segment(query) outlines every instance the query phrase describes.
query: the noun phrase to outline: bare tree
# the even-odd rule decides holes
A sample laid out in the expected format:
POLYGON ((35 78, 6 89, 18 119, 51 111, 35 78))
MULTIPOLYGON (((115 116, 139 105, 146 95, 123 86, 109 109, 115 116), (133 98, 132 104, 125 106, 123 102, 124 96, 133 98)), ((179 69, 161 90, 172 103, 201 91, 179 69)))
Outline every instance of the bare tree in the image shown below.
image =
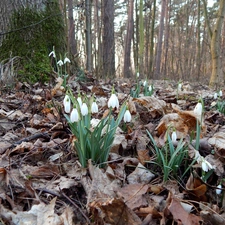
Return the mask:
POLYGON ((103 0, 103 70, 104 76, 111 77, 113 77, 115 74, 115 50, 114 31, 114 0, 103 0))
POLYGON ((85 0, 85 8, 86 24, 86 30, 85 28, 86 37, 85 35, 86 41, 86 67, 87 71, 91 71, 92 67, 92 56, 91 39, 91 0, 85 0))
POLYGON ((224 79, 222 71, 222 67, 220 53, 221 55, 220 48, 220 44, 221 40, 220 38, 222 27, 224 21, 225 11, 225 0, 220 0, 219 5, 219 9, 218 11, 216 23, 212 31, 212 36, 210 45, 211 49, 212 65, 212 73, 210 79, 209 85, 212 87, 217 86, 224 83, 224 79))
POLYGON ((163 42, 164 23, 165 14, 166 6, 166 0, 162 0, 161 3, 161 11, 159 27, 158 41, 157 46, 156 63, 156 69, 154 75, 154 77, 155 79, 160 77, 161 76, 160 72, 161 73, 160 69, 161 65, 162 46, 163 42))
POLYGON ((134 24, 133 19, 133 8, 134 2, 133 0, 129 0, 128 5, 128 15, 127 26, 125 40, 124 58, 124 77, 130 77, 132 76, 131 61, 131 43, 133 35, 133 28, 134 24))

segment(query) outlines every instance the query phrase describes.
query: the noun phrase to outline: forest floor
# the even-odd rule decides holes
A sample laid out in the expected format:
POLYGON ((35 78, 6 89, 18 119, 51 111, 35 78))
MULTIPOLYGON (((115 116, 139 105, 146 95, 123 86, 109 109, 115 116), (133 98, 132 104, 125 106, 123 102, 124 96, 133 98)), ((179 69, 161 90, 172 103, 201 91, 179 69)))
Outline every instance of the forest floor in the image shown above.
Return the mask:
MULTIPOLYGON (((176 224, 192 225, 203 224, 211 225, 220 224, 225 224, 225 216, 224 209, 225 201, 223 197, 225 182, 224 178, 225 148, 225 117, 215 106, 218 99, 214 99, 214 91, 203 85, 184 82, 181 91, 177 91, 177 83, 170 81, 154 81, 154 94, 150 96, 143 96, 143 85, 139 98, 130 97, 130 90, 136 86, 130 80, 100 81, 91 78, 85 82, 75 82, 71 79, 68 84, 77 98, 78 90, 87 95, 95 95, 100 111, 94 116, 100 120, 107 109, 107 102, 111 94, 113 84, 121 104, 127 100, 132 117, 132 121, 126 124, 122 122, 121 127, 116 134, 107 165, 102 169, 94 165, 89 160, 87 168, 81 167, 76 153, 73 146, 74 137, 71 133, 64 115, 63 104, 65 93, 62 89, 60 80, 53 85, 47 85, 18 83, 14 89, 1 88, 0 107, 0 225, 9 224, 40 224, 44 225, 51 224, 57 225, 64 224, 115 224, 119 225, 176 224), (182 143, 186 146, 187 156, 176 171, 169 170, 170 175, 167 180, 163 180, 166 169, 154 163, 157 157, 155 147, 146 131, 149 131, 157 144, 158 149, 162 149, 167 143, 167 137, 171 124, 176 130, 178 138, 181 142, 174 143, 175 148, 182 143), (200 97, 204 99, 204 112, 201 127, 200 144, 198 152, 212 166, 207 173, 202 170, 202 165, 195 160, 196 150, 196 116, 193 111, 200 97), (216 188, 220 183, 222 192, 217 194, 216 188)), ((220 101, 225 101, 223 96, 220 101)))

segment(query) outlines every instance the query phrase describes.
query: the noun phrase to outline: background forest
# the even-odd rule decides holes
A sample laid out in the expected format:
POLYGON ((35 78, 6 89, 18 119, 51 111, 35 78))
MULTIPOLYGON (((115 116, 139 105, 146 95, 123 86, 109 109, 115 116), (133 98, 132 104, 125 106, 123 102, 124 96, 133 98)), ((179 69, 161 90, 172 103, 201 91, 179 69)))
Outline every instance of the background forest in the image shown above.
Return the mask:
POLYGON ((71 61, 70 68, 66 68, 69 74, 80 76, 90 73, 99 78, 125 77, 132 78, 138 71, 142 78, 155 79, 164 79, 198 81, 213 85, 221 86, 224 82, 225 28, 224 24, 225 6, 225 0, 216 1, 198 0, 163 0, 159 1, 153 0, 90 0, 1 0, 0 5, 0 66, 1 70, 0 77, 3 81, 10 81, 13 77, 32 82, 48 80, 53 68, 57 71, 56 64, 50 61, 49 54, 54 47, 58 59, 68 57, 71 61))

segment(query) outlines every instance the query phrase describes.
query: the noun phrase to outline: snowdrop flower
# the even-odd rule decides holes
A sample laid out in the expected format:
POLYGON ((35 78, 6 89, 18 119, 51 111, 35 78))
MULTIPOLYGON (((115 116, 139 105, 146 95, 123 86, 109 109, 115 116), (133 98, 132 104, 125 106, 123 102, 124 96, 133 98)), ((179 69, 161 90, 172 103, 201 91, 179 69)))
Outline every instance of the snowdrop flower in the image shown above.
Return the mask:
POLYGON ((178 85, 178 91, 181 91, 182 89, 182 83, 179 82, 178 85))
POLYGON ((146 86, 147 85, 147 81, 146 80, 143 82, 143 86, 146 86))
POLYGON ((78 122, 79 118, 78 110, 75 108, 74 107, 70 115, 70 119, 72 123, 74 122, 78 122))
POLYGON ((149 88, 149 92, 153 91, 152 90, 152 85, 150 85, 149 88))
POLYGON ((173 131, 171 137, 173 143, 175 143, 177 139, 177 136, 176 131, 173 131))
POLYGON ((64 60, 64 64, 68 63, 66 62, 71 63, 70 59, 66 57, 64 60))
POLYGON ((98 106, 96 102, 94 101, 92 104, 91 108, 91 112, 94 113, 98 113, 98 106))
POLYGON ((71 101, 68 95, 67 94, 64 98, 63 103, 65 112, 68 113, 70 113, 71 107, 71 101))
POLYGON ((61 60, 60 60, 56 63, 60 66, 64 65, 63 64, 63 61, 61 60))
POLYGON ((117 97, 116 94, 112 93, 110 98, 109 99, 108 104, 108 108, 113 107, 111 108, 115 108, 115 106, 118 110, 119 106, 119 102, 117 97))
POLYGON ((52 56, 55 58, 56 58, 55 51, 53 51, 49 53, 49 57, 52 56))
POLYGON ((221 190, 222 186, 220 183, 217 187, 216 192, 217 195, 220 195, 222 192, 222 188, 221 190))
POLYGON ((84 116, 88 114, 88 108, 86 103, 83 103, 81 107, 81 114, 84 116))
POLYGON ((216 91, 214 94, 214 99, 218 99, 217 98, 218 95, 216 91))
POLYGON ((202 103, 200 102, 198 102, 194 109, 194 113, 200 116, 202 115, 202 103))
POLYGON ((82 100, 80 96, 78 96, 77 101, 79 103, 80 109, 82 105, 82 100))
POLYGON ((207 172, 212 169, 213 169, 213 166, 206 160, 205 159, 203 156, 202 159, 201 166, 203 171, 207 172))
POLYGON ((128 108, 125 112, 124 117, 123 119, 125 123, 128 122, 132 121, 131 120, 131 114, 128 108))
POLYGON ((223 94, 221 89, 219 92, 219 96, 222 97, 222 93, 223 94))
POLYGON ((136 77, 139 78, 139 72, 137 72, 136 77))

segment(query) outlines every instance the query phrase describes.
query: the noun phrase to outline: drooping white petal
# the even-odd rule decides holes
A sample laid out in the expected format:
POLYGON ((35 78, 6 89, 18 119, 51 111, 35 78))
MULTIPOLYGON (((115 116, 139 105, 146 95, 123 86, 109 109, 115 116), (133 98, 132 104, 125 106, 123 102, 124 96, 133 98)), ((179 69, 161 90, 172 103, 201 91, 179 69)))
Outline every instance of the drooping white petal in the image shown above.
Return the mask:
POLYGON ((202 164, 201 167, 202 165, 202 170, 206 172, 208 172, 209 169, 207 163, 206 165, 205 159, 203 162, 202 160, 202 164))
POLYGON ((129 110, 127 109, 125 112, 124 117, 125 118, 123 118, 125 123, 128 122, 132 121, 131 120, 131 114, 129 110))
POLYGON ((136 77, 139 78, 139 72, 137 72, 136 77))
POLYGON ((222 90, 219 91, 219 96, 222 97, 223 93, 222 94, 222 90))
POLYGON ((82 100, 80 96, 77 98, 77 102, 79 103, 80 109, 82 105, 82 100))
POLYGON ((150 85, 149 88, 149 92, 153 91, 152 90, 152 85, 150 85))
POLYGON ((68 113, 70 113, 71 107, 71 103, 70 99, 68 95, 67 94, 64 98, 63 103, 65 112, 68 113))
POLYGON ((70 59, 66 57, 64 60, 64 64, 68 63, 66 62, 71 63, 70 59))
POLYGON ((175 143, 177 139, 177 136, 176 131, 173 131, 171 137, 173 143, 175 143))
POLYGON ((81 114, 84 116, 88 114, 88 108, 86 103, 83 103, 81 107, 81 114))
POLYGON ((202 114, 202 103, 200 102, 198 102, 194 109, 194 113, 199 116, 203 115, 202 114))
POLYGON ((220 183, 217 187, 216 192, 217 195, 220 195, 222 192, 222 188, 221 190, 222 186, 220 183))
POLYGON ((52 56, 55 58, 56 58, 55 52, 53 51, 49 53, 49 57, 52 56))
POLYGON ((60 66, 64 65, 63 64, 63 61, 61 60, 60 60, 56 63, 60 66))
POLYGON ((202 165, 202 170, 206 172, 207 172, 212 169, 213 169, 213 167, 203 156, 202 159, 202 163, 201 167, 202 165))
POLYGON ((214 94, 214 99, 218 99, 217 98, 218 95, 216 91, 214 94))
POLYGON ((146 80, 143 82, 143 86, 146 86, 147 85, 147 81, 146 80))
POLYGON ((178 86, 178 91, 181 91, 182 89, 182 83, 179 83, 178 86))
POLYGON ((119 102, 117 96, 114 94, 113 93, 109 99, 108 104, 108 108, 113 107, 111 108, 115 108, 115 106, 118 110, 119 106, 119 102))
POLYGON ((75 108, 74 107, 70 115, 70 119, 72 123, 74 122, 78 122, 79 121, 79 117, 78 110, 75 108))
POLYGON ((98 113, 98 106, 96 102, 94 101, 92 104, 91 108, 91 112, 94 113, 98 113))

